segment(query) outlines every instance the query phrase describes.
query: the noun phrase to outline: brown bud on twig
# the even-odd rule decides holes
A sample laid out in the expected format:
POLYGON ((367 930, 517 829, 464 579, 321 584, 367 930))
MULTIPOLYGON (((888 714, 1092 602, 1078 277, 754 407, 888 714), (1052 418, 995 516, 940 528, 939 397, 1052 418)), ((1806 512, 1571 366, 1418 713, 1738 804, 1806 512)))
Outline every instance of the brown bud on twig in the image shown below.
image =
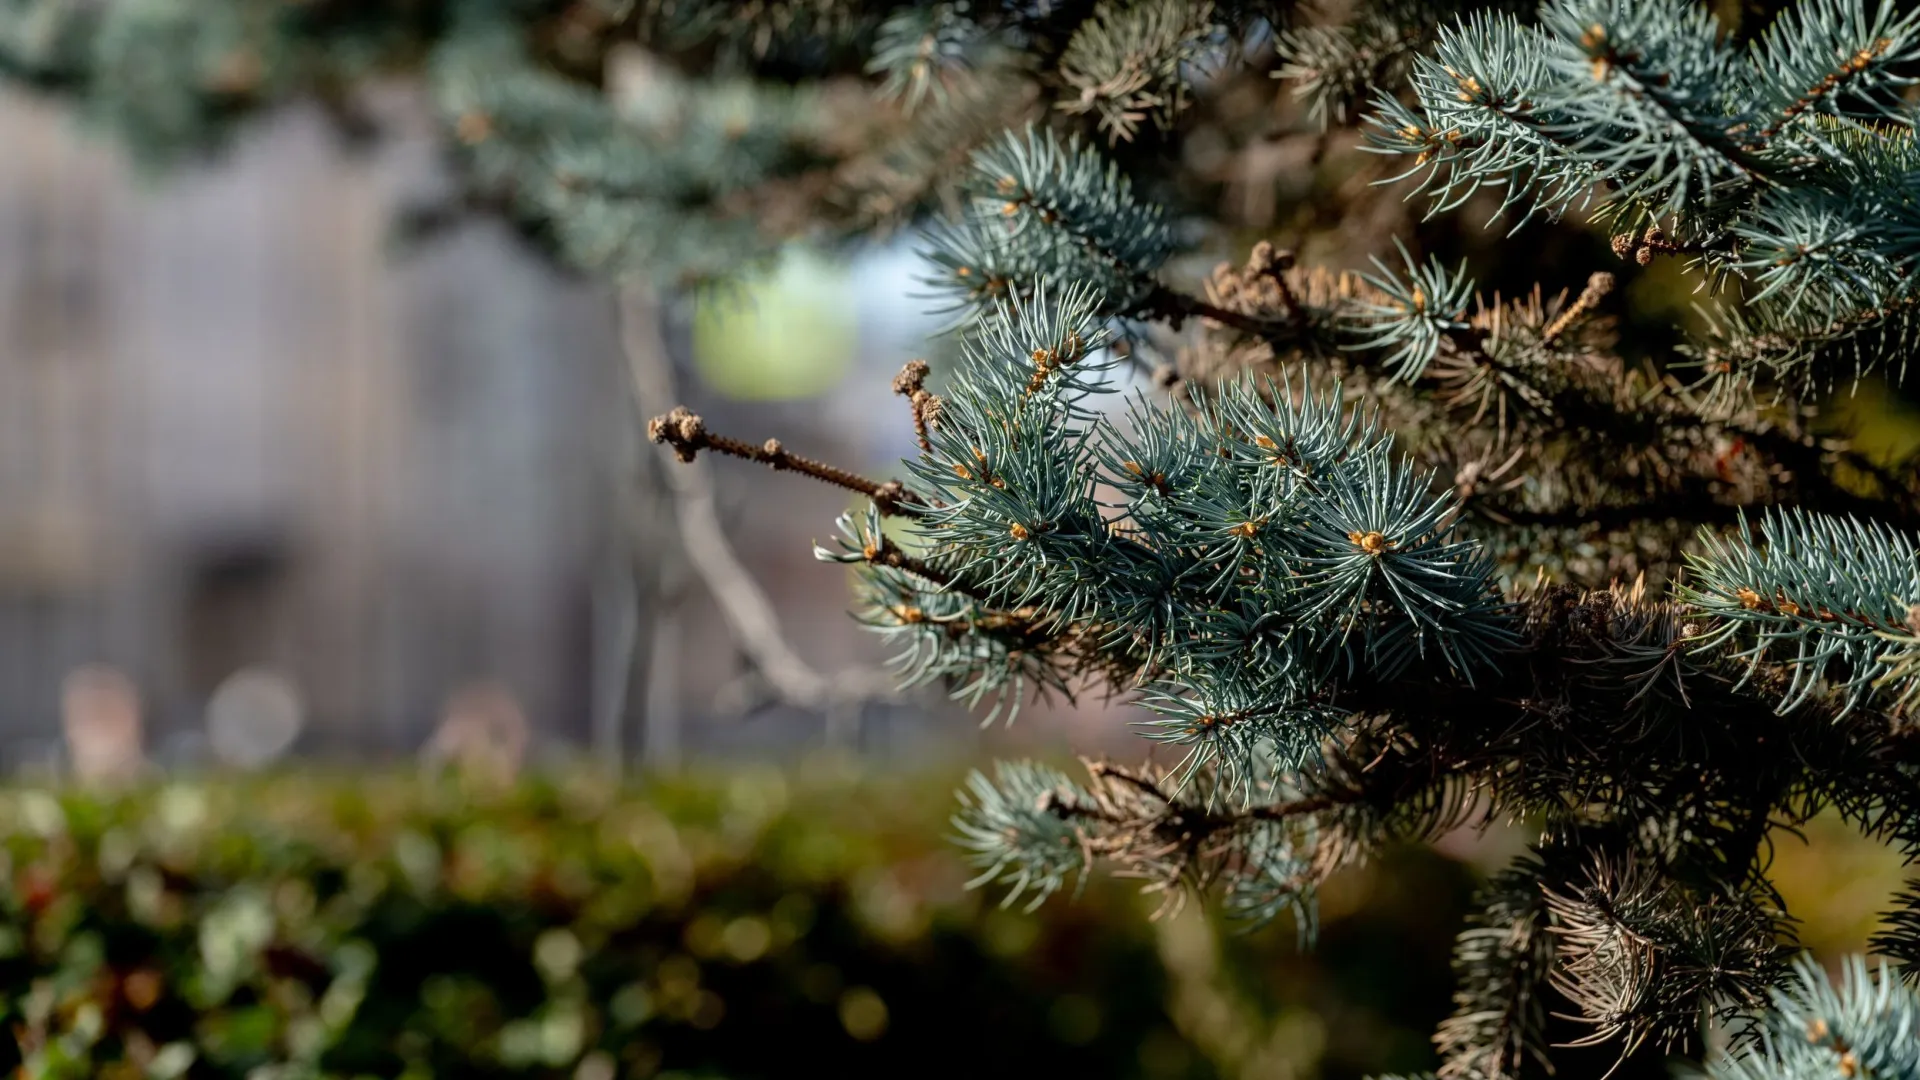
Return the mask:
POLYGON ((930 369, 928 363, 920 358, 908 362, 895 377, 891 387, 895 394, 908 397, 911 408, 913 426, 918 443, 923 452, 931 453, 932 449, 928 436, 928 428, 936 425, 940 399, 923 388, 930 369))
POLYGON ((1270 241, 1263 240, 1256 243, 1249 256, 1248 269, 1257 274, 1276 275, 1292 267, 1295 263, 1295 254, 1290 250, 1276 249, 1270 241))
POLYGON ((903 484, 897 480, 888 480, 879 484, 870 497, 883 515, 894 515, 900 513, 902 505, 911 499, 903 484))
POLYGON ((898 395, 909 397, 922 390, 925 381, 930 371, 930 365, 922 358, 908 361, 892 381, 892 391, 898 395))
POLYGON ((670 413, 651 419, 647 426, 648 437, 652 442, 670 445, 679 461, 688 462, 694 461, 698 451, 707 445, 703 419, 684 406, 676 406, 670 413))

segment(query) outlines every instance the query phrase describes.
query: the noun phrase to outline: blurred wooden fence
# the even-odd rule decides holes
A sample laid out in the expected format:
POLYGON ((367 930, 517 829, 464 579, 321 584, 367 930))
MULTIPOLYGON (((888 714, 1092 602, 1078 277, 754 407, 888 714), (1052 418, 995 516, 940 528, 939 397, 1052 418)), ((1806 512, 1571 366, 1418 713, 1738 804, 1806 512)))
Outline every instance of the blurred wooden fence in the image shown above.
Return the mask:
POLYGON ((379 752, 419 746, 449 693, 477 676, 502 680, 544 730, 584 738, 595 706, 593 591, 618 551, 615 465, 632 440, 610 305, 603 291, 566 280, 520 250, 502 228, 475 224, 394 260, 390 214, 402 198, 435 182, 431 141, 405 138, 363 157, 342 156, 320 119, 295 112, 271 122, 214 165, 158 180, 131 178, 112 149, 79 135, 59 111, 18 97, 0 99, 0 752, 16 756, 58 736, 60 680, 75 665, 104 661, 132 676, 145 703, 150 745, 188 747, 211 689, 239 668, 264 664, 290 677, 307 704, 309 750, 379 752))

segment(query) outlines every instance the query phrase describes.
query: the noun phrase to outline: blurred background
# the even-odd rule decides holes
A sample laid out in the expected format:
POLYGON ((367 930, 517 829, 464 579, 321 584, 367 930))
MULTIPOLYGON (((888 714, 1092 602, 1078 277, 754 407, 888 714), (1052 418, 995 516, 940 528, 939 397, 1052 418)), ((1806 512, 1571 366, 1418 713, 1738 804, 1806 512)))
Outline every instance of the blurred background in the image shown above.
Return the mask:
MULTIPOLYGON (((318 112, 278 111, 207 167, 143 177, 54 105, 0 94, 0 763, 22 779, 0 792, 9 893, 0 941, 8 1013, 29 1075, 177 1076, 780 1076, 828 1065, 842 1075, 959 1075, 1017 1060, 1104 1076, 1350 1077, 1430 1068, 1429 1031, 1450 1009, 1447 957, 1476 880, 1522 849, 1517 832, 1466 833, 1347 872, 1326 891, 1320 944, 1302 953, 1289 925, 1238 937, 1196 907, 1151 921, 1157 901, 1107 881, 1034 914, 996 909, 945 841, 952 792, 971 766, 1005 754, 1139 753, 1120 706, 1044 702, 989 730, 935 693, 890 694, 881 647, 848 618, 845 574, 809 554, 851 499, 732 461, 676 478, 642 434, 635 379, 693 405, 716 428, 885 476, 913 446, 908 416, 887 382, 936 327, 913 296, 917 259, 907 242, 851 254, 797 249, 740 288, 665 304, 565 275, 500 223, 475 218, 420 238, 394 226, 446 185, 431 118, 407 90, 375 95, 387 138, 349 152, 318 112), (714 516, 689 550, 673 484, 714 516), (418 764, 461 766, 453 779, 417 779, 418 764)), ((1834 827, 1779 839, 1776 877, 1822 957, 1860 950, 1900 872, 1897 858, 1834 827)), ((1280 145, 1235 189, 1250 228, 1273 224, 1289 150, 1280 145)), ((1890 422, 1883 438, 1911 453, 1914 428, 1890 422)))
MULTIPOLYGON (((735 680, 743 670, 716 605, 685 578, 671 524, 646 501, 662 488, 656 454, 642 443, 610 287, 569 279, 497 222, 477 220, 403 247, 393 224, 406 206, 444 185, 431 121, 398 92, 383 143, 349 155, 322 117, 291 110, 265 121, 219 162, 157 179, 133 176, 112 147, 87 139, 57 107, 0 96, 0 411, 0 740, 15 765, 60 753, 63 677, 87 665, 106 665, 130 681, 153 755, 170 765, 211 761, 207 720, 222 687, 244 674, 270 679, 303 721, 291 751, 328 759, 383 758, 421 748, 450 709, 480 693, 524 718, 537 753, 618 745, 626 757, 772 752, 822 740, 824 718, 774 714, 735 680)), ((730 430, 770 432, 821 457, 886 472, 912 446, 910 424, 886 384, 932 328, 910 296, 915 258, 905 245, 848 261, 800 251, 747 287, 655 313, 689 398, 730 430)), ((723 468, 713 475, 726 535, 772 601, 786 641, 821 671, 878 663, 876 649, 847 618, 843 578, 809 554, 849 502, 761 471, 723 468)), ((943 741, 971 741, 970 725, 915 709, 868 708, 841 737, 911 745, 935 724, 943 741)))

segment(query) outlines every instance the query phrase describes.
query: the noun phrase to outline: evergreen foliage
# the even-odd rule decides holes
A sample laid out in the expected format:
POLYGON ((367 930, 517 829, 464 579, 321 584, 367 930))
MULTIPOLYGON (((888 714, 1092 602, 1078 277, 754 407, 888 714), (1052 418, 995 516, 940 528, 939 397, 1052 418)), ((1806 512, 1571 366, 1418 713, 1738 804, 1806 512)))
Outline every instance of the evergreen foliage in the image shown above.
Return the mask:
MULTIPOLYGON (((1134 0, 1091 3, 593 2, 239 5, 190 20, 161 0, 85 6, 10 0, 0 67, 123 122, 136 149, 191 150, 217 141, 246 110, 395 66, 422 63, 476 199, 506 207, 571 260, 601 271, 709 280, 800 234, 844 238, 927 218, 928 285, 955 320, 953 362, 901 372, 920 449, 901 480, 876 481, 713 431, 684 407, 650 424, 682 459, 706 450, 777 465, 871 497, 820 557, 856 568, 859 618, 898 647, 903 681, 942 684, 993 719, 1032 694, 1131 694, 1157 754, 1141 768, 1088 761, 1084 780, 1024 761, 970 781, 953 824, 980 878, 1036 903, 1106 862, 1177 902, 1204 889, 1247 923, 1286 918, 1310 939, 1318 886, 1387 843, 1503 819, 1537 829, 1533 850, 1491 880, 1455 951, 1456 1013, 1436 1033, 1441 1077, 1478 1080, 1539 1075, 1564 1046, 1705 1055, 1714 1077, 1913 1076, 1913 998, 1856 967, 1838 990, 1793 963, 1793 924, 1766 875, 1773 835, 1827 811, 1920 858, 1920 742, 1908 713, 1920 683, 1920 477, 1820 425, 1833 395, 1903 388, 1916 335, 1920 157, 1912 136, 1920 14, 1891 2, 1816 0, 1719 16, 1691 0, 1550 0, 1536 10, 1359 2, 1342 14, 1134 0), (1604 230, 1623 265, 1585 267, 1579 288, 1485 295, 1463 264, 1403 247, 1368 270, 1307 265, 1265 240, 1196 283, 1184 256, 1237 248, 1187 165, 1234 130, 1231 101, 1273 74, 1291 82, 1312 125, 1339 125, 1369 96, 1363 131, 1390 195, 1420 197, 1430 216, 1510 221, 1503 262, 1561 218, 1604 230), (1662 260, 1698 285, 1705 329, 1622 338, 1614 278, 1662 260), (262 62, 245 84, 210 77, 238 40, 262 62), (1139 368, 1164 390, 1105 405, 1122 373, 1139 368), (634 48, 654 57, 642 80, 612 76, 634 48)), ((1908 966, 1920 959, 1920 895, 1901 896, 1874 947, 1908 966)))
POLYGON ((1901 1078, 1920 1075, 1920 996, 1900 985, 1884 967, 1871 976, 1865 963, 1856 960, 1846 966, 1840 986, 1834 986, 1823 971, 1809 963, 1796 964, 1793 977, 1772 993, 1773 1006, 1764 1017, 1760 1040, 1710 1062, 1706 1074, 1714 1080, 1808 1080, 1835 1075, 1901 1078))
POLYGON ((1502 208, 1556 214, 1589 202, 1626 249, 1681 251, 1715 278, 1737 279, 1725 288, 1744 316, 1706 365, 1713 379, 1810 381, 1822 386, 1897 362, 1911 349, 1912 267, 1920 252, 1920 202, 1916 202, 1916 154, 1904 92, 1920 52, 1920 12, 1840 1, 1800 3, 1744 49, 1728 44, 1706 9, 1683 0, 1569 0, 1543 5, 1537 27, 1498 14, 1476 17, 1442 33, 1433 52, 1414 64, 1415 105, 1382 97, 1370 133, 1380 151, 1413 157, 1408 173, 1431 193, 1435 209, 1452 209, 1482 189, 1500 192, 1502 208), (1851 369, 1836 370, 1834 349, 1850 346, 1851 369))

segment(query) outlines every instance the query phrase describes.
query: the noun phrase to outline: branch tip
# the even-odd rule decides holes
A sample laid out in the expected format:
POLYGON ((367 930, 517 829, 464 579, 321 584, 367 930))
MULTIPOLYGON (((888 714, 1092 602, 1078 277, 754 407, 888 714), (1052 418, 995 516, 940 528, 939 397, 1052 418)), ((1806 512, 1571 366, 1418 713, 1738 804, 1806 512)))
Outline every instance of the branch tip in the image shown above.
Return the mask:
POLYGON ((702 449, 765 464, 778 471, 793 471, 871 498, 883 514, 900 514, 907 505, 922 505, 925 501, 897 480, 875 481, 843 469, 789 452, 777 438, 769 438, 758 446, 709 432, 700 416, 683 406, 676 406, 672 411, 649 421, 647 427, 650 441, 670 446, 679 461, 691 463, 702 449))
POLYGON ((908 361, 891 383, 894 394, 909 398, 913 425, 918 445, 924 453, 933 453, 927 430, 937 425, 941 399, 923 388, 931 367, 923 358, 908 361))
POLYGON ((923 359, 914 359, 907 362, 892 381, 892 390, 894 394, 910 398, 923 389, 924 383, 930 371, 930 365, 923 359))
POLYGON ((669 413, 655 417, 647 423, 649 441, 670 446, 678 460, 692 463, 700 449, 708 447, 703 419, 684 406, 676 406, 669 413))

